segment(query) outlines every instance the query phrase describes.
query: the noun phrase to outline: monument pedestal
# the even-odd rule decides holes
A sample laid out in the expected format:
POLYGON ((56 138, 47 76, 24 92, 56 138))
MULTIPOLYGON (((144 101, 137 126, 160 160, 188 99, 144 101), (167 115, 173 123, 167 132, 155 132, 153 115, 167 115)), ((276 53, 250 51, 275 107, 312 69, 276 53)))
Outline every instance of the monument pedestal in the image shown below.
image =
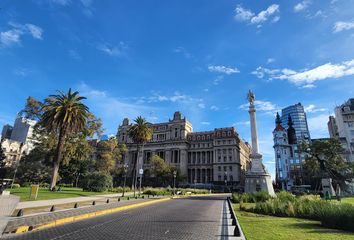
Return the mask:
POLYGON ((251 155, 252 163, 251 169, 250 170, 246 172, 245 187, 245 192, 248 193, 261 192, 261 191, 269 193, 269 195, 274 196, 275 196, 274 188, 273 188, 271 176, 267 172, 264 168, 262 164, 262 156, 259 154, 255 155, 251 155))

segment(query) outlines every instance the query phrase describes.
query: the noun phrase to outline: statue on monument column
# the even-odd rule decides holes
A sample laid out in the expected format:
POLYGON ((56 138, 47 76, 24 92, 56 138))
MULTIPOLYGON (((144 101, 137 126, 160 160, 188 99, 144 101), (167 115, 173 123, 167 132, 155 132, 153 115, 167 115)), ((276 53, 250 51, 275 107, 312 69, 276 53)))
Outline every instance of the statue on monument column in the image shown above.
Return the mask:
POLYGON ((247 97, 250 104, 253 105, 254 105, 255 98, 255 94, 250 90, 249 91, 247 97))

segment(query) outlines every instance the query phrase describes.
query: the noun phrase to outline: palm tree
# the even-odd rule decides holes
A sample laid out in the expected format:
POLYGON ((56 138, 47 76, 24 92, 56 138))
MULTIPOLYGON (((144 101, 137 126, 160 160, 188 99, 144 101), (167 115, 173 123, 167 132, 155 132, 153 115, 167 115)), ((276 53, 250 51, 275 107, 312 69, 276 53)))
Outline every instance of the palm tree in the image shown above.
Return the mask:
POLYGON ((144 144, 152 139, 152 130, 149 126, 147 121, 143 117, 139 116, 134 120, 135 124, 130 128, 128 133, 133 142, 137 145, 137 156, 134 162, 133 168, 132 171, 133 179, 134 197, 135 195, 137 178, 138 166, 139 153, 144 144))
POLYGON ((86 122, 89 115, 89 111, 88 107, 81 102, 86 98, 79 95, 78 91, 72 92, 70 88, 67 94, 59 90, 57 95, 51 95, 47 98, 45 100, 42 108, 43 112, 40 122, 40 125, 44 127, 48 132, 55 132, 58 136, 58 141, 55 152, 53 162, 53 170, 51 183, 50 190, 54 191, 56 185, 60 163, 63 157, 64 144, 68 135, 79 132, 84 130, 86 126, 86 122))

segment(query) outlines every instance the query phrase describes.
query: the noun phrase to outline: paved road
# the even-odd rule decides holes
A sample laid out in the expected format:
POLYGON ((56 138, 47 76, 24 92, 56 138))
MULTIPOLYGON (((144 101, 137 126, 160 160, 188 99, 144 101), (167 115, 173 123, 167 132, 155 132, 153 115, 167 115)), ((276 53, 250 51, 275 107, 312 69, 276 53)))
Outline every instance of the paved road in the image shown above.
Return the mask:
POLYGON ((49 239, 82 239, 86 240, 95 239, 128 239, 132 240, 137 239, 197 239, 203 240, 216 239, 220 239, 221 231, 221 220, 223 204, 225 197, 217 196, 207 196, 203 197, 198 197, 175 199, 147 206, 124 211, 63 225, 53 228, 16 235, 6 239, 28 239, 32 240, 49 239))

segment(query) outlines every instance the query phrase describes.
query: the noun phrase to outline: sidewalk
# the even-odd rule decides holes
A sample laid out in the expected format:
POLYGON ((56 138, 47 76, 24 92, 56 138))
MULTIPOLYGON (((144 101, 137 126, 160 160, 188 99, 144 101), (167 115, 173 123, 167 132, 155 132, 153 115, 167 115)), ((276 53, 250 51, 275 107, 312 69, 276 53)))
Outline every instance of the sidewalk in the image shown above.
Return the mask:
MULTIPOLYGON (((122 196, 122 193, 117 193, 113 194, 107 194, 91 196, 75 197, 71 198, 67 198, 53 199, 45 200, 31 201, 19 202, 16 208, 17 209, 32 208, 43 207, 47 206, 64 204, 80 202, 89 201, 95 201, 100 199, 109 198, 119 197, 122 196)), ((129 196, 133 194, 133 192, 126 192, 124 195, 129 196)))

